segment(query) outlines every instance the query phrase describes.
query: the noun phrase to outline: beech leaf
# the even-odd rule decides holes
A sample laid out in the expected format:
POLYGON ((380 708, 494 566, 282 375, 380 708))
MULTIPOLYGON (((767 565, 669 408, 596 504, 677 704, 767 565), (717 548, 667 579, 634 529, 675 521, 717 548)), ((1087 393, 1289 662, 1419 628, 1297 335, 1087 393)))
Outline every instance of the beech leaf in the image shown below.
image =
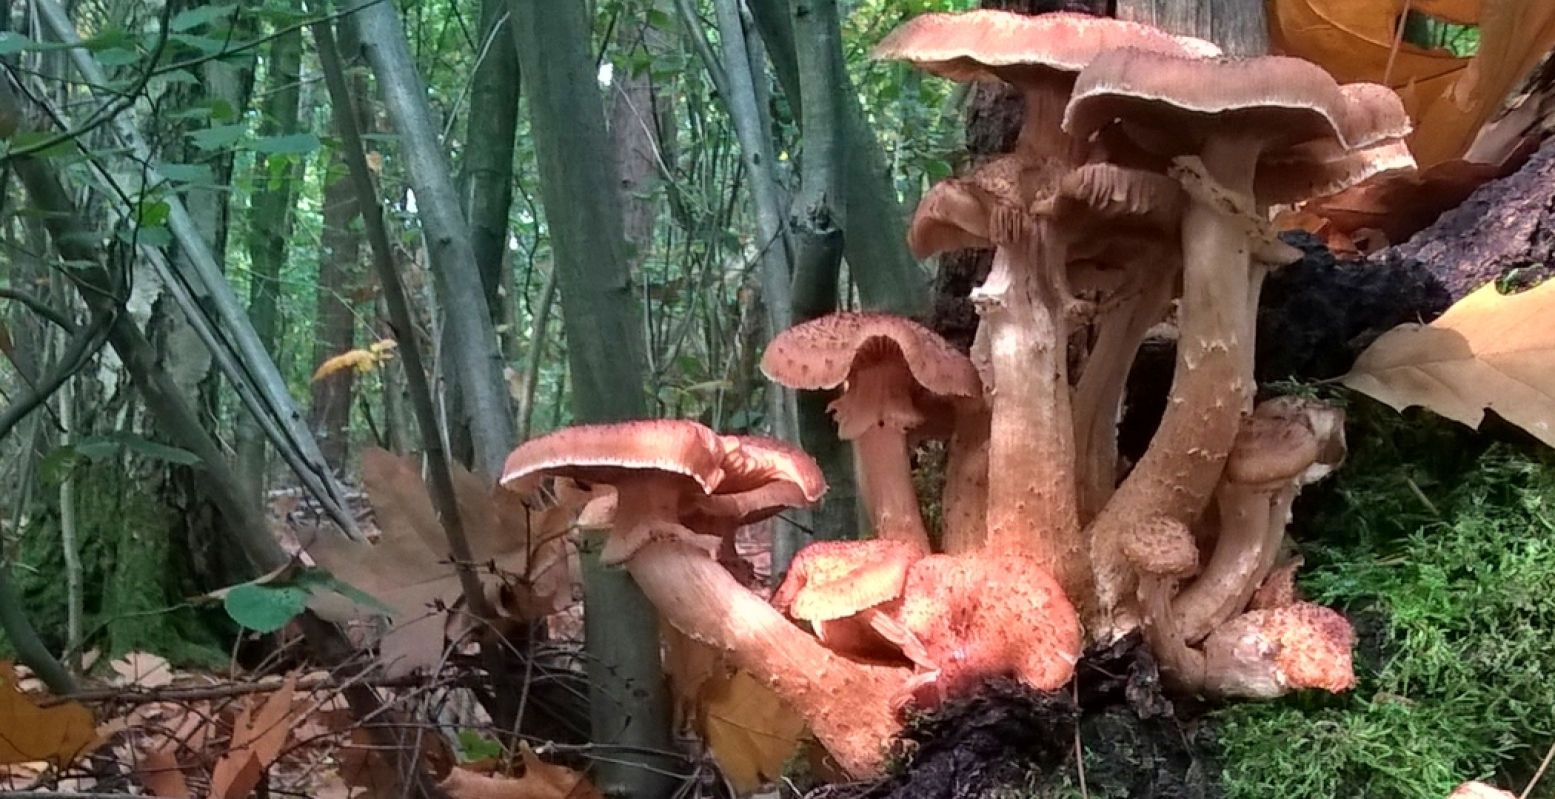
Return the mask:
POLYGON ((783 766, 798 750, 804 729, 804 721, 762 683, 743 670, 728 678, 714 678, 705 684, 702 695, 701 716, 704 738, 723 772, 738 793, 748 795, 780 776, 783 766))
POLYGON ((1518 294, 1504 295, 1489 284, 1466 296, 1430 325, 1406 324, 1384 334, 1359 356, 1351 372, 1342 379, 1345 384, 1399 410, 1417 405, 1476 429, 1488 409, 1522 428, 1547 445, 1555 447, 1555 324, 1555 282, 1548 282, 1518 294))
POLYGON ((279 757, 285 745, 298 714, 293 702, 295 690, 296 676, 293 672, 278 689, 264 698, 262 704, 252 701, 246 703, 234 723, 231 741, 227 751, 216 764, 211 775, 211 796, 220 799, 240 799, 249 795, 258 784, 264 773, 279 757))
POLYGON ((74 701, 42 709, 18 689, 18 679, 10 662, 0 660, 0 765, 47 761, 63 767, 73 762, 96 745, 98 738, 92 713, 74 701))

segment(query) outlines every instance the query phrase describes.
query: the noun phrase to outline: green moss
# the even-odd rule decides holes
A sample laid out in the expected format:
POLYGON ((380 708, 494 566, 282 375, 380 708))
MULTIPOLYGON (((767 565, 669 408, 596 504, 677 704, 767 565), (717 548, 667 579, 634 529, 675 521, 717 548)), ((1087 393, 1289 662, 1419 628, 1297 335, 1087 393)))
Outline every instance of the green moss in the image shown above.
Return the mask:
MULTIPOLYGON (((1306 500, 1303 529, 1295 531, 1309 563, 1302 587, 1318 601, 1347 610, 1358 627, 1357 691, 1342 697, 1300 696, 1277 702, 1238 704, 1217 714, 1229 799, 1326 799, 1343 796, 1389 799, 1441 799, 1460 781, 1484 776, 1521 787, 1555 729, 1555 505, 1555 472, 1542 448, 1483 444, 1483 439, 1423 414, 1402 417, 1359 399, 1351 410, 1353 457, 1330 485, 1306 500)), ((1555 796, 1546 786, 1539 796, 1555 796)))

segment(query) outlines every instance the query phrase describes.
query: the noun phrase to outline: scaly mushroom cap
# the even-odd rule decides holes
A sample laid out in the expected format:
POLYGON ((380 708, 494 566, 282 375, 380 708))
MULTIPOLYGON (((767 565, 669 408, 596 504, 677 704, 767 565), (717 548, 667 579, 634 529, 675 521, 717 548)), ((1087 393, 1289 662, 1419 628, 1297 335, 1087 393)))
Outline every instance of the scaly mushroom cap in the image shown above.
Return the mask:
POLYGON ((500 483, 508 489, 530 494, 544 477, 566 477, 581 481, 613 484, 635 472, 654 472, 679 476, 694 482, 703 493, 712 494, 724 477, 722 462, 726 447, 722 437, 699 423, 683 420, 652 420, 569 427, 523 443, 508 456, 500 483))
POLYGON ((1124 545, 1124 553, 1134 568, 1140 572, 1157 576, 1181 578, 1189 576, 1197 570, 1199 563, 1199 555, 1194 535, 1188 527, 1175 519, 1157 516, 1141 526, 1124 545))
POLYGON ((1518 799, 1517 795, 1477 781, 1460 784, 1447 799, 1518 799))
POLYGON ((1079 76, 1062 124, 1066 133, 1085 139, 1116 120, 1125 119, 1124 130, 1147 149, 1164 154, 1191 154, 1200 151, 1208 138, 1243 131, 1256 135, 1272 150, 1330 138, 1346 149, 1374 139, 1376 131, 1366 127, 1376 115, 1354 114, 1337 82, 1325 70, 1305 60, 1276 56, 1236 59, 1195 59, 1130 49, 1102 53, 1079 76))
POLYGON ((904 633, 903 653, 932 675, 941 697, 965 694, 990 677, 1013 676, 1041 691, 1057 690, 1071 677, 1083 643, 1077 614, 1055 579, 1030 558, 1017 555, 930 555, 913 565, 896 620, 904 633))
POLYGON ((1269 485, 1295 480, 1317 461, 1320 453, 1320 443, 1311 428, 1300 415, 1264 412, 1264 405, 1244 420, 1236 436, 1234 445, 1226 464, 1225 478, 1228 482, 1246 485, 1269 485))
POLYGON ((835 313, 790 328, 775 336, 762 357, 761 368, 766 377, 787 387, 804 390, 831 389, 844 383, 853 371, 866 363, 882 359, 898 359, 904 361, 915 382, 923 389, 941 397, 974 397, 981 393, 981 384, 969 360, 933 331, 909 319, 880 313, 835 313))
POLYGON ((1311 603, 1301 602, 1281 608, 1251 611, 1229 621, 1210 634, 1203 644, 1210 684, 1220 687, 1218 693, 1235 696, 1270 698, 1300 689, 1317 688, 1336 693, 1353 688, 1355 681, 1352 665, 1353 629, 1347 620, 1335 611, 1311 603))
POLYGON ((922 556, 922 551, 908 542, 878 539, 862 541, 825 541, 813 543, 796 553, 785 580, 772 597, 771 604, 796 620, 822 622, 845 618, 900 597, 911 565, 922 556))
POLYGON ((894 30, 873 50, 873 58, 908 61, 936 75, 963 82, 1002 80, 1018 84, 1030 72, 1077 73, 1100 53, 1125 46, 1195 57, 1217 57, 1221 52, 1213 43, 1189 37, 1174 36, 1151 26, 1109 18, 1059 12, 1031 16, 996 10, 977 10, 959 13, 933 13, 916 16, 894 30))
POLYGON ((1297 478, 1300 485, 1308 485, 1321 479, 1341 465, 1347 454, 1347 448, 1344 428, 1345 416, 1343 409, 1316 400, 1293 396, 1283 396, 1269 399, 1259 405, 1255 413, 1267 416, 1279 416, 1289 418, 1300 418, 1313 433, 1318 441, 1318 454, 1316 460, 1297 478))

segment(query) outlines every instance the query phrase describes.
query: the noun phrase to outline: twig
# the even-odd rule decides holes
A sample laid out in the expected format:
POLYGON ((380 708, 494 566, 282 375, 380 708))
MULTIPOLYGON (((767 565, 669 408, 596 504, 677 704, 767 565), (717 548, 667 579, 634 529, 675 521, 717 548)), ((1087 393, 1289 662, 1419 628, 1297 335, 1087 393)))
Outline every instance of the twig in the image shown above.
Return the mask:
POLYGON ((1552 744, 1546 753, 1536 771, 1524 789, 1519 795, 1519 799, 1528 799, 1546 772, 1552 761, 1555 757, 1555 744, 1552 744))
MULTIPOLYGON (((194 687, 172 687, 148 689, 126 686, 78 691, 39 702, 42 708, 67 702, 140 704, 169 701, 173 702, 217 699, 272 692, 282 687, 279 680, 194 687)), ((375 688, 393 688, 422 686, 429 678, 424 675, 408 675, 399 677, 364 680, 346 680, 334 676, 305 678, 297 681, 296 690, 306 692, 343 689, 348 685, 365 685, 375 688)), ((449 683, 456 684, 468 678, 459 677, 449 683)))

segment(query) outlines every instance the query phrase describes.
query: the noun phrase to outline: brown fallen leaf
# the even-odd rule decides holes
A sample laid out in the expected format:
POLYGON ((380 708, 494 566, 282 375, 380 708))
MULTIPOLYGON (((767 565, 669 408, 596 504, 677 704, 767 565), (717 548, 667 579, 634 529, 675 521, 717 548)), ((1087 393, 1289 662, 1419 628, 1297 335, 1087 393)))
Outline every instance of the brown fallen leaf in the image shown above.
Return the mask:
POLYGON ((1343 383, 1397 409, 1418 406, 1477 429, 1488 409, 1522 428, 1547 445, 1555 447, 1555 323, 1555 282, 1548 282, 1517 294, 1501 295, 1494 285, 1487 285, 1463 298, 1430 325, 1406 324, 1385 333, 1361 354, 1343 383))
MULTIPOLYGON (((393 626, 380 640, 380 659, 391 677, 435 666, 444 649, 449 619, 437 607, 452 607, 462 595, 457 573, 448 553, 447 540, 415 460, 371 448, 362 455, 363 482, 382 535, 375 544, 352 542, 338 536, 320 536, 305 546, 310 555, 339 578, 379 600, 394 611, 393 626)), ((575 573, 570 571, 567 534, 575 508, 565 509, 532 523, 522 503, 503 489, 491 489, 483 479, 457 466, 454 475, 456 499, 479 577, 491 598, 505 586, 515 597, 503 606, 538 619, 570 602, 575 573)), ((373 615, 374 610, 326 596, 309 603, 312 608, 331 619, 373 615)), ((452 632, 457 637, 465 629, 461 625, 452 632)))
POLYGON ((173 681, 172 668, 166 659, 154 654, 143 652, 131 652, 111 662, 110 667, 117 675, 112 681, 117 685, 126 685, 144 689, 158 688, 170 685, 173 681))
POLYGON ((683 729, 691 726, 696 721, 704 687, 714 678, 725 679, 728 669, 721 652, 686 635, 661 618, 660 628, 664 646, 663 666, 676 707, 677 726, 683 729))
POLYGON ((135 775, 150 795, 170 799, 190 799, 192 794, 178 762, 171 748, 157 748, 142 752, 135 768, 135 775))
POLYGON ((467 768, 453 768, 439 786, 453 799, 603 799, 602 794, 580 773, 564 766, 545 763, 525 744, 520 744, 520 754, 524 769, 521 777, 482 774, 467 768))
POLYGON ((78 703, 70 702, 42 709, 18 690, 18 678, 10 661, 0 661, 0 765, 46 761, 60 767, 68 766, 99 743, 92 713, 78 703))
POLYGON ((279 757, 287 741, 299 711, 294 705, 296 674, 289 675, 279 689, 265 697, 261 705, 252 700, 245 704, 234 723, 232 737, 228 749, 214 766, 211 777, 211 796, 220 799, 243 799, 258 785, 265 772, 279 757))
POLYGON ((783 766, 798 750, 805 727, 803 720, 762 683, 743 670, 727 678, 720 677, 709 680, 702 691, 700 714, 703 737, 723 772, 738 793, 747 795, 780 776, 783 766))

